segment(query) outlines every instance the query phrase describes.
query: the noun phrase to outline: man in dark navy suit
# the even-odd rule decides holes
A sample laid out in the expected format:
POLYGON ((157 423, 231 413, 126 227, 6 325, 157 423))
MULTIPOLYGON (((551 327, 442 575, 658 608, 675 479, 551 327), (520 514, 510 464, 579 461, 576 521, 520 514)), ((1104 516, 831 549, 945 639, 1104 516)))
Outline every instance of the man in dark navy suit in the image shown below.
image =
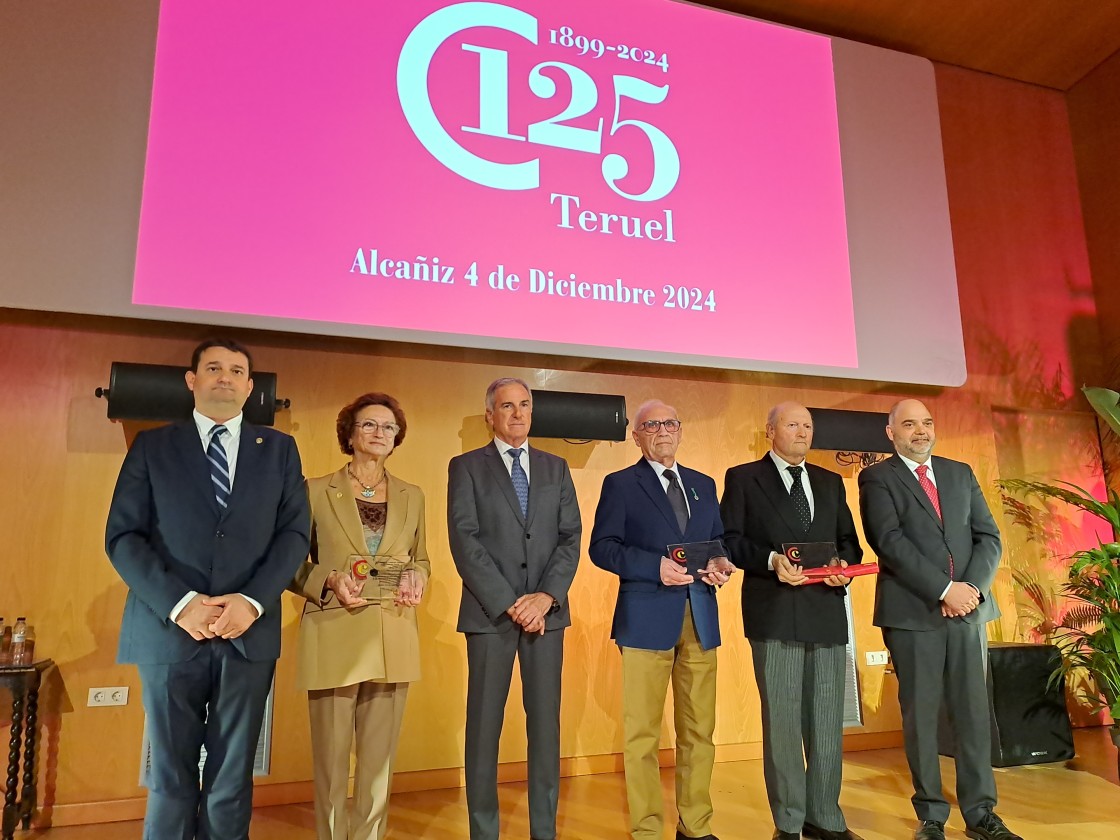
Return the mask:
POLYGON ((710 560, 698 581, 667 556, 669 545, 717 540, 724 534, 713 479, 679 465, 675 459, 683 430, 675 408, 654 400, 639 407, 632 437, 644 455, 635 465, 605 477, 590 544, 590 558, 598 566, 619 576, 620 585, 611 634, 622 654, 624 762, 632 838, 662 838, 663 813, 658 756, 663 709, 670 679, 673 687, 677 749, 676 783, 678 819, 675 838, 714 838, 709 829, 713 811, 710 788, 713 765, 716 692, 716 652, 720 639, 715 587, 724 583, 735 569, 725 556, 710 560))
POLYGON ((140 433, 124 459, 105 528, 108 557, 128 587, 117 660, 139 665, 151 755, 144 837, 149 840, 242 840, 248 836, 252 805, 252 768, 267 696, 280 649, 281 595, 309 550, 309 513, 298 452, 291 436, 243 422, 242 409, 253 387, 250 352, 236 342, 217 338, 196 347, 186 381, 196 401, 192 420, 140 433), (208 755, 200 782, 198 766, 202 746, 208 755))

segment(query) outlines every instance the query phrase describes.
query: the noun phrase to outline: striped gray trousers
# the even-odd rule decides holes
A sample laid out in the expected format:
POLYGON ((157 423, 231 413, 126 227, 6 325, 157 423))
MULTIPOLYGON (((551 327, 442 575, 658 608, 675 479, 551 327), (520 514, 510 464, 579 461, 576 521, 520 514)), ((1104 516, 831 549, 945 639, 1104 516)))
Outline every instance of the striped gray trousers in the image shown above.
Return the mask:
POLYGON ((751 646, 762 711, 764 772, 769 802, 776 828, 784 832, 799 833, 806 822, 829 831, 844 831, 846 825, 839 803, 842 774, 842 738, 844 707, 845 647, 841 644, 821 644, 751 639, 751 646))

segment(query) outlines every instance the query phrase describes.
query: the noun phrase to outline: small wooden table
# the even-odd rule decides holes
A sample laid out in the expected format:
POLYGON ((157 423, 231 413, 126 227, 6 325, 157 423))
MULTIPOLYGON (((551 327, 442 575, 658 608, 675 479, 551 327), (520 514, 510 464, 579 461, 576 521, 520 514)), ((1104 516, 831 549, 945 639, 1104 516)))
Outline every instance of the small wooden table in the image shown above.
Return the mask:
POLYGON ((37 807, 36 771, 35 764, 36 735, 38 722, 38 697, 43 672, 54 664, 50 659, 37 662, 32 665, 0 667, 0 686, 8 687, 12 696, 10 737, 2 823, 0 835, 1 840, 12 840, 18 823, 22 823, 22 829, 28 829, 37 807), (21 748, 23 755, 22 794, 17 797, 19 791, 21 748))

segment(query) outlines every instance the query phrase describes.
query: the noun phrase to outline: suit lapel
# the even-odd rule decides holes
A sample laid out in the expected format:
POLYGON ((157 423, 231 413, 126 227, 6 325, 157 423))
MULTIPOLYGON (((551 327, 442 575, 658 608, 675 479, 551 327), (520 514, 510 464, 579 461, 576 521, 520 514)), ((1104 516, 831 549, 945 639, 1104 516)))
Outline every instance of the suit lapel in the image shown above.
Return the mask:
POLYGON ((760 468, 757 479, 764 498, 772 499, 777 510, 790 534, 796 537, 792 542, 802 541, 804 532, 780 473, 778 467, 770 456, 766 455, 759 462, 760 468))
MULTIPOLYGON (((943 520, 938 515, 926 493, 918 482, 916 477, 897 454, 887 461, 896 472, 903 485, 911 492, 931 518, 937 523, 938 527, 944 530, 943 520)), ((944 501, 941 497, 941 490, 939 486, 939 499, 944 510, 944 501)), ((944 476, 937 476, 939 482, 944 476)))
MULTIPOLYGON (((526 521, 527 527, 531 527, 537 512, 536 500, 538 496, 534 492, 534 486, 541 487, 548 479, 547 475, 548 469, 546 460, 543 453, 532 447, 529 451, 530 467, 530 481, 526 521)), ((512 479, 510 483, 512 489, 512 479)))
MULTIPOLYGON (((368 548, 365 543, 364 534, 353 495, 349 478, 344 467, 332 476, 327 491, 329 504, 341 530, 345 533, 352 546, 355 554, 368 554, 368 548)), ((390 504, 388 509, 390 514, 394 506, 390 504)), ((386 523, 386 532, 389 530, 386 523)))
MULTIPOLYGON (((677 472, 690 510, 690 515, 685 535, 687 541, 692 541, 687 538, 695 523, 701 522, 708 523, 707 518, 701 515, 703 508, 706 504, 706 499, 697 492, 695 488, 696 482, 690 469, 682 467, 678 462, 674 468, 677 472)), ((709 537, 705 535, 700 541, 706 541, 709 537)), ((668 500, 667 494, 663 493, 666 499, 668 500)))
POLYGON ((191 421, 176 425, 175 439, 176 445, 185 467, 184 472, 185 482, 204 495, 215 515, 220 517, 221 511, 217 502, 210 472, 210 465, 202 446, 197 426, 191 421))
POLYGON ((640 487, 649 496, 655 507, 659 510, 676 533, 681 533, 677 522, 676 515, 673 511, 661 480, 654 468, 643 458, 635 466, 637 480, 640 487))
POLYGON ((263 437, 258 435, 256 427, 242 421, 232 491, 228 502, 228 506, 222 514, 223 518, 253 494, 253 481, 259 473, 258 467, 265 445, 263 437))
MULTIPOLYGON (((513 487, 510 473, 506 470, 502 455, 498 451, 496 445, 492 441, 489 446, 483 448, 482 453, 490 474, 498 488, 504 496, 518 520, 525 524, 525 518, 522 514, 520 505, 513 487)), ((530 486, 530 504, 532 504, 532 494, 530 486)))
MULTIPOLYGON (((809 533, 812 534, 818 522, 835 523, 835 516, 831 508, 833 500, 820 483, 820 479, 815 470, 811 469, 809 464, 804 462, 805 474, 811 490, 813 500, 812 509, 813 515, 809 533)), ((833 533, 826 542, 835 542, 835 534, 833 533)))
POLYGON ((404 486, 389 473, 388 478, 386 497, 388 501, 385 527, 381 545, 386 552, 393 546, 403 531, 408 511, 408 493, 404 486))

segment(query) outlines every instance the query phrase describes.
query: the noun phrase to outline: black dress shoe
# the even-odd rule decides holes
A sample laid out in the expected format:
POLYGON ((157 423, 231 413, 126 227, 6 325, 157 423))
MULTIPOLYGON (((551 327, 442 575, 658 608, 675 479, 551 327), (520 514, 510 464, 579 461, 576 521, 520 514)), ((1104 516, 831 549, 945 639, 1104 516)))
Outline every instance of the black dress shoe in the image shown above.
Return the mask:
POLYGON ((977 825, 966 827, 966 835, 975 840, 1023 840, 1020 836, 1012 832, 994 812, 988 812, 977 825))
POLYGON ((684 834, 678 829, 676 832, 676 840, 719 840, 714 834, 709 834, 696 837, 691 837, 684 834))
POLYGON ((864 840, 860 836, 847 829, 836 831, 821 828, 810 823, 806 822, 803 826, 802 831, 802 835, 810 840, 864 840))
POLYGON ((913 836, 914 840, 945 840, 944 823, 932 820, 923 820, 915 831, 913 836))
POLYGON ((800 840, 801 834, 797 832, 786 832, 779 829, 776 829, 771 840, 800 840))

